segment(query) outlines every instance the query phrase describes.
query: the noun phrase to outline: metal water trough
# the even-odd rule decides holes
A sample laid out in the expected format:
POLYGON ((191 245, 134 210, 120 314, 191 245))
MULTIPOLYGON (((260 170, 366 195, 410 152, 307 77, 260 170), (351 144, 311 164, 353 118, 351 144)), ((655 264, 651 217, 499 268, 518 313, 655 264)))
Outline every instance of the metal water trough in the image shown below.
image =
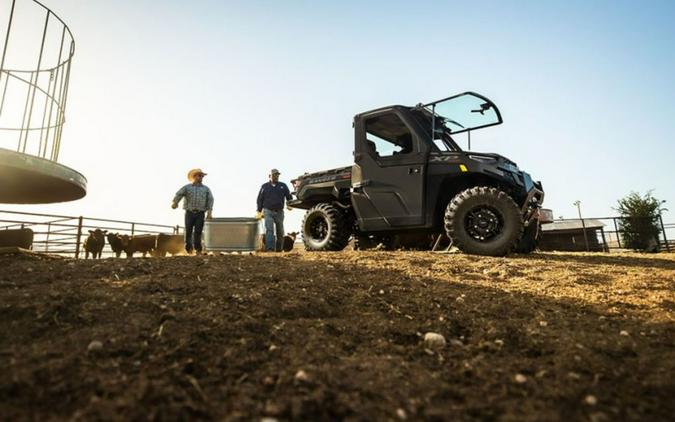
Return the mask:
POLYGON ((259 222, 256 218, 236 217, 228 218, 213 218, 206 221, 204 228, 204 246, 207 251, 256 251, 259 238, 259 222))

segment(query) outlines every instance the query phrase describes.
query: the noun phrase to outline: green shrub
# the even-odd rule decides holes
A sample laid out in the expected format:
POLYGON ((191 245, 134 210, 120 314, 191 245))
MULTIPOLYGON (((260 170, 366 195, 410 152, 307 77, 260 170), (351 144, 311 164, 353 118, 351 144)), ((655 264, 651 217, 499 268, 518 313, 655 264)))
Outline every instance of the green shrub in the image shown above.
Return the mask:
POLYGON ((618 206, 615 210, 620 214, 619 226, 619 230, 624 243, 624 247, 640 251, 655 252, 659 251, 659 236, 660 232, 659 223, 659 217, 661 210, 661 205, 666 201, 661 201, 655 198, 650 191, 643 196, 636 192, 632 192, 624 198, 618 200, 618 206))

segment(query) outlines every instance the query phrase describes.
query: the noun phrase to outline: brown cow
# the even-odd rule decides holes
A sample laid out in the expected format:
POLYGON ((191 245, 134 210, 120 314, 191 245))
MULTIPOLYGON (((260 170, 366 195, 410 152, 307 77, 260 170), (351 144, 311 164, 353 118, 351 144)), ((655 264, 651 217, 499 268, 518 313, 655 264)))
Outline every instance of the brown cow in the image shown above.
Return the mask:
POLYGON ((121 238, 123 248, 126 254, 127 258, 131 258, 135 252, 141 252, 144 258, 148 252, 152 255, 152 253, 154 251, 157 235, 142 235, 136 236, 122 235, 121 238))
POLYGON ((157 237, 154 254, 154 256, 159 257, 164 257, 168 253, 174 256, 177 254, 181 254, 186 252, 184 246, 184 235, 172 235, 160 233, 157 237))
POLYGON ((84 240, 85 259, 88 259, 90 253, 92 254, 92 258, 95 259, 100 258, 103 249, 105 245, 105 235, 108 231, 106 230, 95 229, 97 230, 89 230, 89 236, 84 240))
POLYGON ((19 247, 25 249, 32 249, 33 237, 34 233, 31 229, 27 228, 22 228, 20 229, 14 229, 0 230, 0 247, 19 247))
POLYGON ((124 248, 122 244, 122 236, 118 233, 108 233, 106 237, 111 248, 117 258, 119 258, 124 248))

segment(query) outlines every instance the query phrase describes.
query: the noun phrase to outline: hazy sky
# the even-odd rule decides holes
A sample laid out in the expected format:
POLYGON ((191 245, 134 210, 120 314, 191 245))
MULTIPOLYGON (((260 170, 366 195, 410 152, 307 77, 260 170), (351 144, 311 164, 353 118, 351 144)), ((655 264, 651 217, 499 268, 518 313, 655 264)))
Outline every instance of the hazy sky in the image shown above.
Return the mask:
MULTIPOLYGON (((545 206, 554 210, 554 216, 576 217, 575 199, 581 200, 584 217, 615 215, 616 200, 630 192, 654 189, 654 195, 667 201, 669 222, 675 214, 674 156, 675 94, 675 2, 568 1, 430 2, 391 1, 351 2, 80 0, 43 1, 69 25, 76 41, 60 161, 84 174, 89 181, 87 198, 71 203, 34 206, 0 205, 0 208, 182 225, 182 213, 168 208, 174 192, 185 183, 188 169, 199 166, 210 174, 204 179, 216 197, 214 216, 253 216, 257 192, 272 167, 280 168, 284 182, 305 172, 351 164, 353 147, 352 116, 359 112, 390 104, 414 105, 471 89, 492 99, 500 108, 505 124, 472 134, 473 150, 504 154, 543 183, 546 193, 545 206)), ((297 210, 287 213, 287 231, 298 229, 303 211, 297 210)))

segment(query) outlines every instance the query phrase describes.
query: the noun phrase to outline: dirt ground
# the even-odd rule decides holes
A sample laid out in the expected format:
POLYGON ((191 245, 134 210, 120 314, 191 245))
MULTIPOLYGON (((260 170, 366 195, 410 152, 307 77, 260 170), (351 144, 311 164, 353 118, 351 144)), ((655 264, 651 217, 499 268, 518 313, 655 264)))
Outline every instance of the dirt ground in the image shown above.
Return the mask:
POLYGON ((423 252, 351 252, 307 253, 132 259, 76 260, 27 255, 0 255, 0 420, 266 420, 515 420, 665 421, 675 416, 675 255, 545 253, 498 258, 423 252), (427 331, 442 334, 448 343, 438 351, 427 348, 422 340, 427 331))

